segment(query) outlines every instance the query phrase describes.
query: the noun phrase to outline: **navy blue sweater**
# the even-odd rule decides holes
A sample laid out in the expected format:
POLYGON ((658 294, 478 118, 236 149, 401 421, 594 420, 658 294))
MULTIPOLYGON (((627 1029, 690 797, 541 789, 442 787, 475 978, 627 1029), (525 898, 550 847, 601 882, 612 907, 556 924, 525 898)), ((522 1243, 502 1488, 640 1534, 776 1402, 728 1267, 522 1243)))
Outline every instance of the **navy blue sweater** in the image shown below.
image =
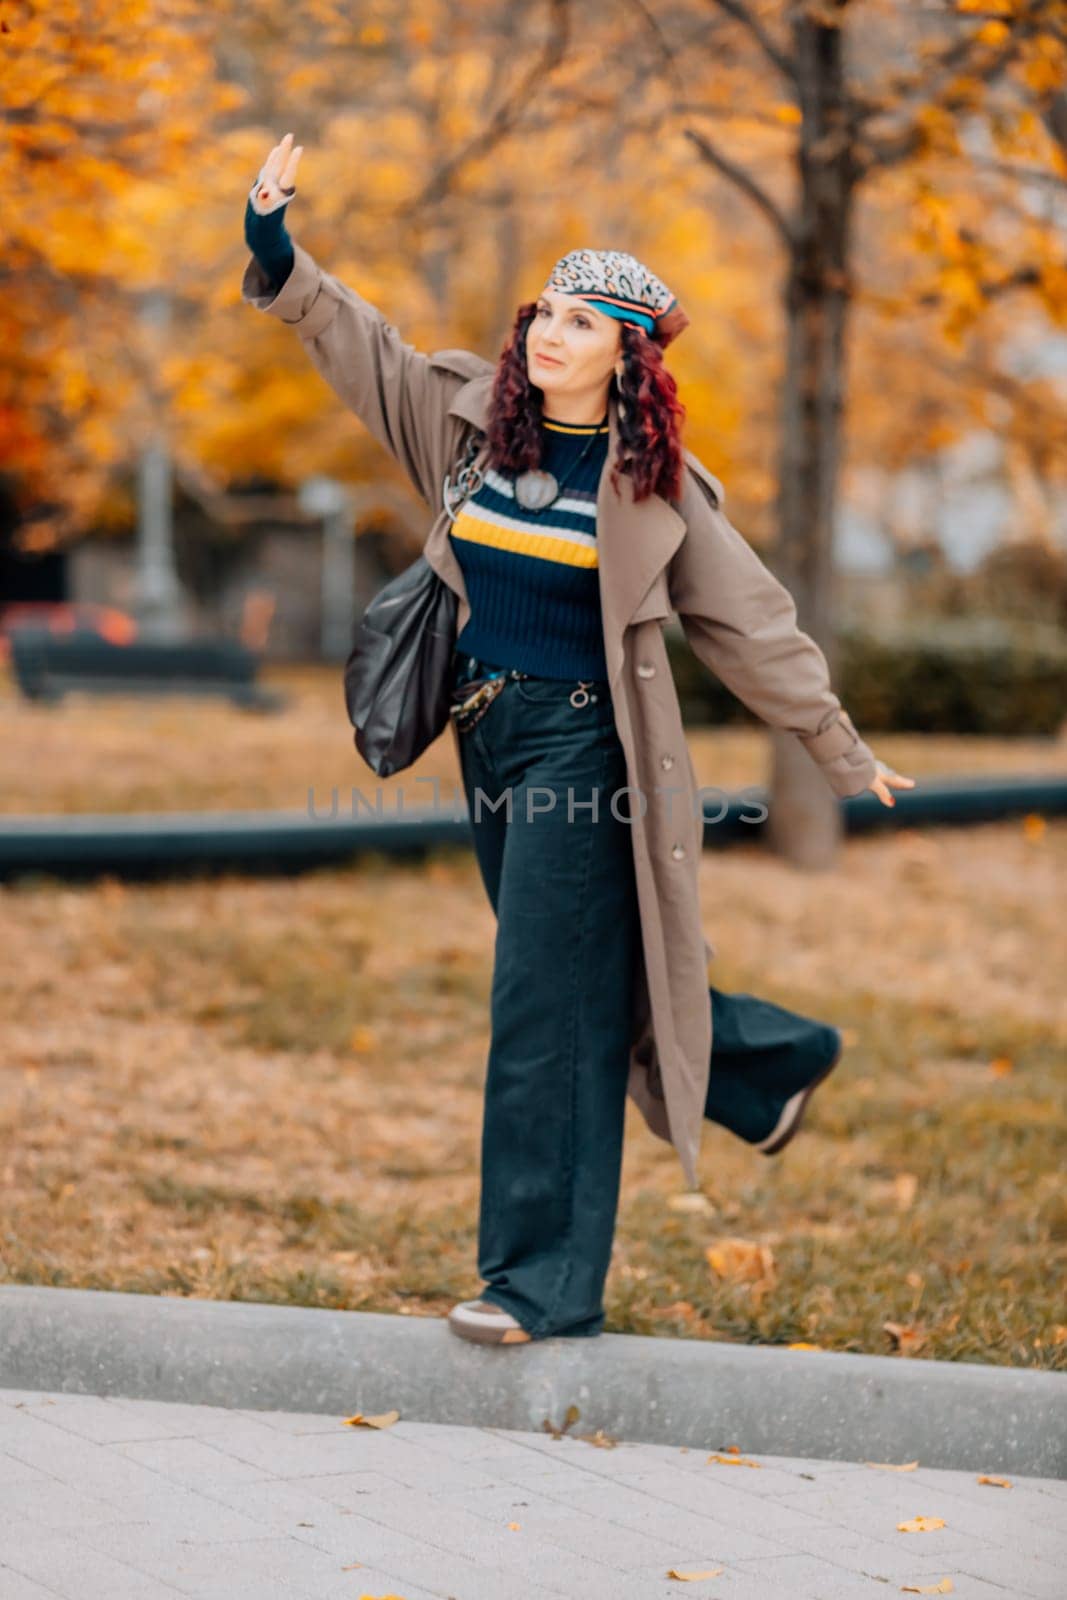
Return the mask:
POLYGON ((565 679, 607 679, 602 633, 596 535, 598 486, 609 446, 607 424, 579 426, 544 418, 542 422, 542 466, 566 484, 557 500, 543 512, 531 512, 516 503, 512 478, 489 468, 483 486, 464 504, 449 534, 471 605, 471 616, 457 639, 457 647, 495 666, 514 666, 537 675, 565 679), (596 438, 577 474, 571 471, 592 435, 596 438))

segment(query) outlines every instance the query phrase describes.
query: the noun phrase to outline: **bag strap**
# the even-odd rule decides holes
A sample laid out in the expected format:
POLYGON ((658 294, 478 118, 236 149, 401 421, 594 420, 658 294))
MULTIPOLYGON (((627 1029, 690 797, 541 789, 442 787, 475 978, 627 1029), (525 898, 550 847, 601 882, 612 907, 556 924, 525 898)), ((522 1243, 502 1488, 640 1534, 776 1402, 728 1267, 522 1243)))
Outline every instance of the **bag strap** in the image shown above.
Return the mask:
POLYGON ((442 505, 452 519, 468 498, 479 489, 484 481, 484 470, 473 463, 485 445, 487 435, 481 430, 473 426, 465 442, 464 448, 450 473, 446 474, 442 487, 442 505))

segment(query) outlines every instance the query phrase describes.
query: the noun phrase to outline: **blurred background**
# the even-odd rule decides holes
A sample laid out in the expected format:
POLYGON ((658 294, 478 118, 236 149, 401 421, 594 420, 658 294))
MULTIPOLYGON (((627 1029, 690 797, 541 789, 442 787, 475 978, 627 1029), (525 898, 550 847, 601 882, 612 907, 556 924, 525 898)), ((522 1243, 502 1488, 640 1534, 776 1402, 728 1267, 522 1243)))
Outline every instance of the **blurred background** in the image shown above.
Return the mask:
MULTIPOLYGON (((321 265, 375 303, 418 349, 462 346, 496 360, 515 313, 568 248, 631 250, 668 281, 693 321, 668 358, 687 408, 686 443, 726 485, 726 512, 790 588, 856 724, 881 757, 925 786, 1037 780, 1035 800, 961 827, 887 814, 885 827, 840 831, 805 871, 804 829, 706 851, 701 886, 716 985, 760 993, 844 1026, 850 1052, 789 1155, 769 1163, 709 1126, 702 1201, 683 1200, 675 1157, 631 1118, 608 1328, 1044 1365, 1067 1365, 1067 1331, 1055 1293, 1064 1257, 1064 784, 1067 780, 1067 26, 1062 5, 1038 0, 441 0, 212 0, 0 0, 6 237, 0 303, 0 927, 0 1279, 439 1314, 473 1287, 473 1232, 494 922, 463 839, 406 859, 370 850, 305 873, 170 873, 163 841, 152 883, 112 869, 74 878, 35 858, 27 823, 61 829, 162 813, 295 812, 377 783, 355 753, 340 682, 355 617, 384 581, 419 555, 431 518, 396 466, 322 384, 292 331, 241 302, 244 200, 269 149, 290 129, 305 151, 287 226, 321 265)), ((787 814, 791 774, 765 730, 692 658, 673 620, 666 629, 699 781, 728 790, 767 783, 787 814)), ((416 777, 459 782, 450 735, 382 789, 425 805, 416 777)))

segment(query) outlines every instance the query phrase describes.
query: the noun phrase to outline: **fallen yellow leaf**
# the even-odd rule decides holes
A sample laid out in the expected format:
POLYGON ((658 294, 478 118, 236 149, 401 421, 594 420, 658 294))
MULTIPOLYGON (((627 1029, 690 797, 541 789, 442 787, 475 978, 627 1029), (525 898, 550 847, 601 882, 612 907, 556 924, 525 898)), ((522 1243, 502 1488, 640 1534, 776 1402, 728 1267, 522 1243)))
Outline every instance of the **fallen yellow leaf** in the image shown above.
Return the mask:
POLYGON ((721 1567, 714 1569, 706 1569, 698 1571, 684 1571, 673 1568, 668 1570, 667 1574, 668 1578, 684 1581, 694 1581, 712 1578, 721 1574, 725 1570, 721 1567))
POLYGON ((867 1461, 863 1465, 882 1470, 886 1470, 898 1472, 908 1472, 916 1470, 919 1464, 918 1459, 911 1462, 900 1464, 867 1461))
POLYGON ((1046 819, 1041 814, 1031 813, 1023 817, 1022 830, 1025 838, 1032 842, 1040 841, 1045 836, 1047 829, 1046 819))
POLYGON ((773 1282, 775 1274, 774 1257, 769 1247, 743 1238, 728 1237, 720 1239, 705 1247, 705 1254, 709 1265, 718 1277, 739 1282, 773 1282))
POLYGON ((572 1403, 567 1410, 562 1427, 558 1428, 547 1418, 543 1419, 542 1426, 543 1430, 549 1433, 555 1438, 561 1438, 572 1425, 578 1421, 581 1415, 579 1407, 572 1403))
POLYGON ((936 1584, 931 1586, 901 1585, 902 1592, 933 1595, 940 1594, 949 1594, 954 1592, 954 1584, 950 1577, 945 1577, 936 1584))
POLYGON ((977 1478, 978 1484, 1007 1488, 1013 1487, 1010 1479, 1003 1477, 988 1475, 982 1475, 977 1478))
POLYGON ((823 1348, 816 1344, 808 1342, 801 1341, 789 1344, 787 1348, 791 1350, 808 1351, 814 1351, 819 1350, 823 1348))
POLYGON ((690 1321, 698 1316, 691 1302, 684 1300, 678 1300, 669 1304, 652 1308, 651 1313, 655 1317, 663 1319, 680 1318, 690 1321))
POLYGON ((946 1527, 943 1519, 918 1515, 911 1521, 898 1524, 896 1529, 903 1532, 915 1532, 934 1531, 946 1527))
POLYGON ((908 1172, 901 1172, 893 1180, 892 1186, 895 1203, 901 1211, 909 1209, 915 1198, 918 1187, 918 1178, 916 1174, 908 1172))
POLYGON ((1013 1062, 1011 1058, 1001 1056, 993 1059, 990 1063, 990 1071, 991 1075, 998 1077, 1010 1076, 1013 1071, 1013 1062))
POLYGON ((521 1526, 518 1522, 510 1522, 506 1525, 510 1531, 516 1531, 520 1530, 521 1526))
POLYGON ((926 1334, 922 1328, 893 1322, 885 1322, 882 1329, 891 1339, 897 1352, 903 1355, 914 1354, 923 1348, 926 1342, 926 1334))
POLYGON ((687 1213, 711 1213, 715 1208, 709 1197, 699 1191, 693 1191, 676 1194, 670 1197, 668 1202, 669 1208, 675 1211, 687 1213))
POLYGON ((706 1459, 706 1464, 713 1462, 755 1468, 760 1468, 762 1464, 743 1457, 738 1453, 712 1453, 706 1459))
POLYGON ((399 1418, 400 1414, 397 1409, 386 1413, 374 1416, 366 1416, 360 1412, 342 1420, 346 1426, 363 1426, 380 1429, 392 1426, 399 1418))

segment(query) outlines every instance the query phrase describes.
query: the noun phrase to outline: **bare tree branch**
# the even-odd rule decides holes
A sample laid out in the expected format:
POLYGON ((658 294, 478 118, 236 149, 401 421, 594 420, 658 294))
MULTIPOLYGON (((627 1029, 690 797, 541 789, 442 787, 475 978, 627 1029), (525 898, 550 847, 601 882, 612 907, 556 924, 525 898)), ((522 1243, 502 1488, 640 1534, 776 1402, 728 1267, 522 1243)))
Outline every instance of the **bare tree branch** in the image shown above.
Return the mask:
POLYGON ((684 101, 675 103, 672 109, 676 114, 684 116, 699 116, 731 122, 736 125, 740 123, 752 123, 782 132, 785 126, 779 117, 754 108, 739 110, 735 107, 694 101, 684 101))
POLYGON ((1067 188, 1067 179, 1054 171, 1031 167, 1019 166, 1012 163, 968 154, 968 164, 978 169, 992 172, 1012 179, 1019 183, 1030 182, 1049 185, 1059 188, 1067 188))
POLYGON ((701 132, 691 127, 686 127, 683 131, 685 135, 696 147, 706 162, 728 178, 757 206, 774 226, 787 248, 793 248, 796 243, 796 236, 788 219, 773 199, 748 171, 728 157, 701 132))
MULTIPOLYGON (((628 0, 650 33, 661 63, 673 85, 677 95, 684 98, 689 92, 684 76, 678 63, 679 55, 696 57, 710 40, 721 34, 721 23, 717 20, 702 22, 694 17, 689 27, 680 30, 680 42, 677 47, 670 42, 659 20, 643 0, 628 0)), ((646 78, 653 75, 651 70, 645 74, 646 78)))
POLYGON ((742 0, 707 0, 712 4, 742 25, 754 38, 768 59, 776 68, 791 87, 796 87, 798 80, 795 65, 778 45, 764 25, 742 0))
MULTIPOLYGON (((935 103, 947 111, 962 109, 968 100, 965 93, 941 93, 953 78, 961 74, 969 80, 992 81, 1016 58, 1022 41, 1036 31, 1036 23, 1016 22, 1004 46, 980 62, 971 58, 988 47, 977 44, 974 36, 955 41, 936 57, 932 71, 918 75, 913 81, 898 82, 893 86, 899 91, 922 95, 924 104, 935 103)), ((923 134, 918 124, 913 121, 897 132, 878 139, 865 135, 860 164, 863 171, 897 164, 917 153, 923 134)), ((872 105, 863 115, 871 117, 886 107, 872 105)))
POLYGON ((502 99, 484 127, 470 140, 441 164, 416 196, 403 207, 400 215, 410 214, 439 201, 444 197, 458 173, 468 162, 485 156, 511 132, 522 116, 527 102, 543 85, 544 80, 559 67, 565 57, 570 37, 570 0, 548 0, 549 33, 541 52, 523 75, 517 87, 502 99))
POLYGON ((1052 98, 1045 112, 1044 119, 1051 136, 1055 139, 1061 150, 1067 153, 1067 90, 1061 90, 1052 98))
POLYGON ((674 84, 676 93, 682 93, 684 89, 681 73, 678 67, 675 54, 658 19, 643 0, 629 0, 637 11, 651 34, 663 64, 674 84))

